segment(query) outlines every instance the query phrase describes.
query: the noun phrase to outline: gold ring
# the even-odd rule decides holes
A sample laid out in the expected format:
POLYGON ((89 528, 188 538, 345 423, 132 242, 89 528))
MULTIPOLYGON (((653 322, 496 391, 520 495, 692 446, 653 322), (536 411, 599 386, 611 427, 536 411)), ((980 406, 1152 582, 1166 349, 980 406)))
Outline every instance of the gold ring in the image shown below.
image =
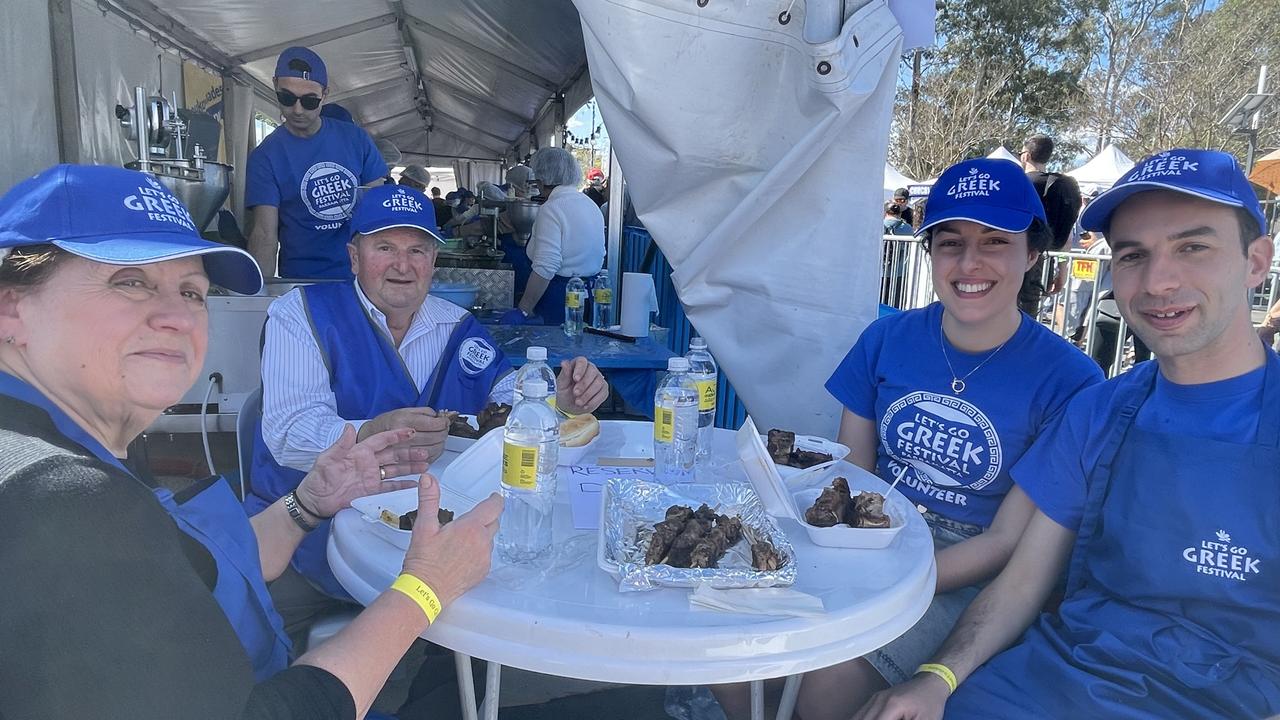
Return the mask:
POLYGON ((384 481, 386 480, 386 472, 385 467, 380 466, 379 471, 380 475, 380 479, 384 481))

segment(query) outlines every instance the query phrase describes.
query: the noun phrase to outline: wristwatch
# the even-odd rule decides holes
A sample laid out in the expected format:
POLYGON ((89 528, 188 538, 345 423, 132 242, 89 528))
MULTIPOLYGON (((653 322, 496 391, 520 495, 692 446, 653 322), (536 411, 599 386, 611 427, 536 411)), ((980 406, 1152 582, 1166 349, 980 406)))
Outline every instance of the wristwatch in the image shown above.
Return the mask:
POLYGON ((296 491, 291 491, 283 497, 285 507, 293 521, 305 532, 311 532, 320 526, 317 524, 313 525, 305 518, 297 500, 296 491))

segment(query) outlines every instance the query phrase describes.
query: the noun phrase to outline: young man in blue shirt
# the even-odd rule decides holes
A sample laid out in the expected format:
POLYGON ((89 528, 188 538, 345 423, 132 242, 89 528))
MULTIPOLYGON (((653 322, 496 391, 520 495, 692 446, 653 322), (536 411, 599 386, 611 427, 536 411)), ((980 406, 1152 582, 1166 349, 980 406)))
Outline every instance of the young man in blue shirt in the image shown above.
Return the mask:
POLYGON ((253 225, 248 246, 266 276, 314 279, 345 279, 353 277, 346 247, 351 235, 349 221, 359 187, 380 185, 389 171, 371 137, 355 124, 323 118, 321 106, 328 92, 327 70, 321 57, 305 47, 291 47, 282 52, 277 61, 274 83, 284 122, 249 155, 244 205, 252 210, 253 225))
POLYGON ((1122 315, 1158 358, 1106 383, 1078 392, 1054 426, 1017 463, 1011 473, 1038 507, 1005 570, 972 602, 933 661, 921 666, 914 680, 874 696, 856 720, 912 718, 1192 718, 1268 717, 1280 712, 1280 647, 1274 637, 1280 622, 1280 538, 1273 521, 1280 499, 1280 360, 1253 332, 1246 290, 1266 278, 1274 251, 1256 197, 1234 157, 1217 151, 1175 149, 1147 158, 1089 206, 1081 221, 1085 229, 1104 231, 1113 247, 1113 289, 1122 315), (1066 595, 1055 615, 1040 612, 1070 558, 1066 595))

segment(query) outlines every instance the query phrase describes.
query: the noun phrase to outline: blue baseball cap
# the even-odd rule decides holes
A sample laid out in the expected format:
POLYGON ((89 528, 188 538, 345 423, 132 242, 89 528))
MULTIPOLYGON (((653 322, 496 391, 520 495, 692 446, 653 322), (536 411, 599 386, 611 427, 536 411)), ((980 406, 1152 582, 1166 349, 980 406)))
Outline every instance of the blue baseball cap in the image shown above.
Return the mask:
POLYGON ((275 69, 274 77, 294 77, 317 82, 323 87, 328 88, 327 69, 323 60, 313 51, 306 47, 294 46, 286 49, 279 55, 275 69))
POLYGON ((320 116, 327 118, 355 124, 352 114, 344 107, 337 103, 325 103, 321 109, 320 116))
POLYGON ((1100 195, 1088 205, 1079 222, 1085 230, 1107 232, 1112 214, 1129 197, 1140 192, 1163 189, 1246 210, 1258 223, 1259 232, 1264 232, 1267 226, 1257 198, 1242 168, 1231 154, 1214 150, 1177 148, 1149 156, 1137 164, 1108 190, 1100 195))
POLYGON ((1043 205, 1033 185, 1020 166, 1005 159, 980 158, 960 162, 948 168, 931 187, 925 206, 925 216, 918 235, 934 226, 950 220, 968 220, 991 228, 1012 232, 1026 231, 1036 217, 1047 223, 1043 205))
POLYGON ((51 244, 80 257, 111 265, 139 265, 201 255, 209 280, 236 293, 256 294, 264 284, 261 272, 251 255, 238 248, 202 239, 190 214, 181 201, 150 174, 111 166, 88 166, 64 164, 49 169, 12 187, 0 200, 0 251, 38 244, 51 244))
POLYGON ((437 234, 437 226, 433 203, 423 193, 406 186, 385 184, 365 190, 354 207, 351 222, 353 236, 370 234, 391 228, 402 227, 419 229, 442 244, 447 242, 437 234))

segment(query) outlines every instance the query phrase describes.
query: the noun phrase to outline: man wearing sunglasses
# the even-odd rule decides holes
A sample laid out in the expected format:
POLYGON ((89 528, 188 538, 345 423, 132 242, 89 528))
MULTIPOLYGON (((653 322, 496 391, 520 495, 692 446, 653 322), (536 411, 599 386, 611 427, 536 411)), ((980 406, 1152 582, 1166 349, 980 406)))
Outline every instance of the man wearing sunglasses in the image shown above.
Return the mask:
POLYGON ((347 279, 353 277, 346 246, 350 236, 349 218, 360 186, 380 185, 389 171, 370 135, 354 124, 323 117, 321 107, 327 94, 327 70, 322 58, 306 47, 290 47, 281 53, 276 64, 274 84, 283 122, 250 155, 247 169, 245 206, 251 209, 253 224, 248 246, 266 276, 313 279, 347 279))

